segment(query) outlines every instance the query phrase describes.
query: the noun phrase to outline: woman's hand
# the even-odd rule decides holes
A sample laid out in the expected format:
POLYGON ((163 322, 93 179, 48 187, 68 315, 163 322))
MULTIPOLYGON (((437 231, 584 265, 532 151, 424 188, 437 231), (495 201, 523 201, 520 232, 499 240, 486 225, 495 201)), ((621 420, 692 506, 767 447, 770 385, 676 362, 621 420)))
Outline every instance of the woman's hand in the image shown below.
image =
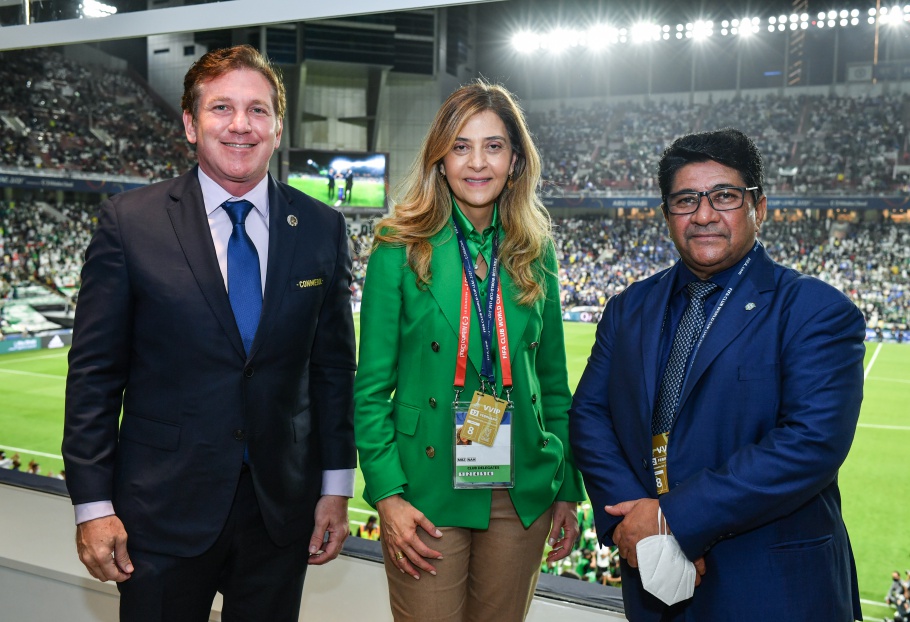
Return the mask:
POLYGON ((442 559, 441 553, 430 548, 420 540, 417 534, 418 526, 435 538, 439 538, 443 535, 424 514, 402 498, 399 493, 381 500, 375 504, 380 517, 381 529, 381 539, 389 559, 404 573, 410 574, 416 579, 420 579, 420 569, 436 576, 436 569, 426 559, 442 559))
POLYGON ((573 502, 556 501, 554 505, 552 527, 548 539, 548 543, 552 548, 546 558, 548 562, 554 562, 567 557, 572 550, 579 536, 579 529, 577 515, 577 503, 573 502))

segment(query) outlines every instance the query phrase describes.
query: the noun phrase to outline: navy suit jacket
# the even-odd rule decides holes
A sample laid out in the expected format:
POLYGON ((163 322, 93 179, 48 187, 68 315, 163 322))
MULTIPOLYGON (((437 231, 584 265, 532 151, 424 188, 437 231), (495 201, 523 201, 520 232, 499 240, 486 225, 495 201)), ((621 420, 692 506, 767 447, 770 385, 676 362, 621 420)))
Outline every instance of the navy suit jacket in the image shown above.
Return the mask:
MULTIPOLYGON (((864 319, 853 303, 830 285, 777 264, 759 247, 747 272, 733 290, 697 352, 684 387, 668 447, 669 490, 659 503, 684 553, 692 561, 704 555, 707 571, 693 598, 669 609, 643 589, 637 570, 623 562, 623 591, 627 618, 634 622, 666 619, 755 621, 819 619, 843 621, 861 618, 854 562, 841 512, 837 475, 852 442, 863 396, 864 319)), ((596 341, 570 410, 570 441, 594 508, 599 539, 608 545, 619 518, 608 515, 603 506, 629 500, 658 497, 651 459, 651 420, 660 381, 660 329, 678 264, 610 298, 597 330, 596 341)))
POLYGON ((350 306, 351 264, 343 215, 269 177, 269 257, 261 319, 249 356, 245 354, 216 257, 196 168, 181 177, 115 196, 102 205, 98 228, 87 250, 69 360, 63 450, 69 492, 75 504, 110 499, 129 536, 129 546, 179 556, 199 555, 213 544, 229 513, 247 444, 256 493, 269 535, 279 546, 311 535, 323 470, 355 468, 351 392, 355 366, 353 322, 350 306))

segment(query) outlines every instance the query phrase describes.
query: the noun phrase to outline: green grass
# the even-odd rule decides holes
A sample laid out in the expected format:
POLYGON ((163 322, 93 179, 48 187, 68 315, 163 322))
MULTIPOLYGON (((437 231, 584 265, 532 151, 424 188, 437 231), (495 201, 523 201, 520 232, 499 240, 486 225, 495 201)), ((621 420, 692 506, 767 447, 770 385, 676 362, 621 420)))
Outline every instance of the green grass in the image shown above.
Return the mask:
MULTIPOLYGON (((901 460, 910 441, 910 418, 907 414, 907 403, 910 396, 910 346, 883 343, 866 380, 864 403, 852 450, 840 473, 844 514, 857 560, 861 594, 867 618, 891 617, 887 608, 878 606, 890 582, 890 572, 910 568, 910 538, 906 537, 902 519, 910 513, 910 496, 905 493, 903 482, 906 467, 901 460)), ((0 356, 0 445, 11 455, 10 447, 18 448, 24 466, 33 458, 41 464, 41 473, 58 472, 63 464, 59 458, 63 413, 66 349, 27 352, 0 356), (35 454, 28 451, 39 452, 57 457, 35 454)), ((594 324, 565 323, 570 385, 574 387, 581 375, 594 338, 594 324)), ((356 484, 357 493, 351 504, 352 521, 363 522, 371 511, 360 497, 364 482, 358 470, 356 484)), ((866 358, 867 369, 878 348, 878 344, 868 343, 866 358)))
POLYGON ((337 196, 339 184, 343 189, 344 185, 344 180, 337 180, 332 198, 328 194, 328 185, 326 177, 290 177, 288 183, 293 187, 318 200, 334 206, 335 205, 347 207, 368 207, 381 208, 385 206, 385 186, 383 180, 362 178, 355 178, 351 194, 351 203, 337 204, 337 196))

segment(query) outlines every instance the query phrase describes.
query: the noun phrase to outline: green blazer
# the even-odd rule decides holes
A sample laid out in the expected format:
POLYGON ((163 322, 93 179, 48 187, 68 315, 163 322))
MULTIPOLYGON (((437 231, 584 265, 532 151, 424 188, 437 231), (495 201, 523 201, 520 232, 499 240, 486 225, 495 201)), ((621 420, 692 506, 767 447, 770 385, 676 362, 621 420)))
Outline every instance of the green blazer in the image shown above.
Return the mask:
MULTIPOLYGON (((418 289, 414 272, 408 266, 404 247, 383 244, 374 250, 369 261, 362 299, 359 366, 355 382, 355 437, 366 486, 364 498, 371 504, 397 491, 438 526, 488 528, 491 500, 491 490, 455 490, 452 483, 454 426, 452 408, 461 294, 462 266, 454 230, 450 224, 433 237, 432 285, 418 289)), ((516 485, 509 492, 523 524, 527 527, 556 501, 581 501, 586 497, 568 445, 568 410, 571 405, 554 249, 549 245, 544 258, 547 298, 527 308, 513 301, 514 283, 504 269, 501 276, 513 377, 513 437, 516 485)), ((478 373, 482 358, 479 326, 472 306, 468 369, 463 399, 469 398, 478 387, 478 373)))

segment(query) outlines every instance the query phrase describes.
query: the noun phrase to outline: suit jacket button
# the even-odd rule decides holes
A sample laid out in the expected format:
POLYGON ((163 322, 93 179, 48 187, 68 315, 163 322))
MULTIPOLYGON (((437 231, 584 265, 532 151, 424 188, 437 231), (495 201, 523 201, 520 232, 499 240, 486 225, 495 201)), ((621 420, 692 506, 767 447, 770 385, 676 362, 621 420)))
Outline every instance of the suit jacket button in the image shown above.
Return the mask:
POLYGON ((537 348, 539 345, 539 343, 535 341, 529 344, 529 349, 533 350, 537 348))
POLYGON ((432 459, 435 455, 435 448, 432 446, 427 446, 425 450, 427 457, 432 459))
POLYGON ((431 344, 431 349, 435 352, 439 352, 440 348, 440 346, 438 342, 434 341, 431 344))
POLYGON ((536 404, 537 400, 537 396, 536 394, 532 394, 531 398, 531 402, 532 404, 536 404))
POLYGON ((436 402, 435 398, 432 397, 430 398, 429 399, 429 404, 432 408, 436 408, 437 404, 437 400, 436 402))
POLYGON ((543 448, 544 447, 547 447, 549 442, 549 439, 547 438, 545 438, 542 443, 543 448))
POLYGON ((240 441, 244 440, 245 436, 244 432, 242 429, 238 429, 233 432, 233 436, 236 440, 240 441))
POLYGON ((248 367, 244 369, 244 377, 249 378, 253 377, 254 373, 254 369, 252 367, 248 367))

